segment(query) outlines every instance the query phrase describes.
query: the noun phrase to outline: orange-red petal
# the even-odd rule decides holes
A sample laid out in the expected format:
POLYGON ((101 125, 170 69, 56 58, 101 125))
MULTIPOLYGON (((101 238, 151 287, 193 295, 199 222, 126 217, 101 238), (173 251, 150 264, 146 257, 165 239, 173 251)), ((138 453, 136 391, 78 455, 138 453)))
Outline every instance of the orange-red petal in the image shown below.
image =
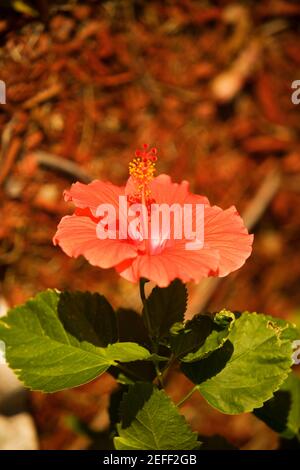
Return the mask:
POLYGON ((64 192, 65 199, 68 201, 73 201, 76 207, 81 208, 89 208, 94 216, 96 214, 97 209, 100 204, 111 204, 117 209, 119 205, 119 196, 124 195, 125 188, 114 185, 109 182, 104 182, 97 180, 95 180, 88 185, 78 182, 73 184, 69 190, 64 192))
POLYGON ((253 236, 249 234, 242 219, 239 215, 234 205, 225 211, 216 206, 207 206, 205 209, 204 232, 204 245, 218 251, 220 256, 220 261, 217 275, 221 277, 225 276, 231 272, 236 270, 242 266, 250 255, 252 250, 253 236))
POLYGON ((144 254, 140 255, 136 258, 127 262, 123 263, 116 267, 117 270, 122 277, 133 282, 137 282, 140 278, 144 277, 154 282, 161 287, 166 287, 170 282, 176 278, 180 279, 184 282, 193 281, 197 282, 204 278, 214 274, 219 265, 219 254, 217 250, 208 249, 204 248, 200 250, 191 251, 185 249, 186 240, 177 240, 173 245, 166 248, 159 254, 155 255, 144 254))
POLYGON ((72 215, 63 217, 58 226, 58 228, 53 240, 54 244, 58 244, 68 256, 75 257, 82 255, 93 265, 103 268, 109 268, 114 266, 129 258, 133 258, 137 255, 137 251, 134 245, 129 243, 125 240, 111 239, 100 240, 97 236, 96 231, 97 224, 91 218, 83 216, 72 215))

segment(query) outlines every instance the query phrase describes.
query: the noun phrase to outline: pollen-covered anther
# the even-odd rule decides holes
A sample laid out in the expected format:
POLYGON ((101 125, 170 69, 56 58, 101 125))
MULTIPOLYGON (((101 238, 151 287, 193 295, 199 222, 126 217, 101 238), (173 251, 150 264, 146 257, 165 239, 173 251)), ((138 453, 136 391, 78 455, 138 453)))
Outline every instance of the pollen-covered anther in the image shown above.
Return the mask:
POLYGON ((129 175, 133 178, 135 185, 136 189, 136 193, 134 194, 134 198, 140 197, 140 199, 144 199, 146 203, 150 196, 151 192, 148 186, 151 181, 153 180, 156 169, 155 168, 155 163, 157 159, 157 148, 149 148, 148 144, 144 144, 142 149, 137 149, 135 153, 135 157, 129 164, 129 175))

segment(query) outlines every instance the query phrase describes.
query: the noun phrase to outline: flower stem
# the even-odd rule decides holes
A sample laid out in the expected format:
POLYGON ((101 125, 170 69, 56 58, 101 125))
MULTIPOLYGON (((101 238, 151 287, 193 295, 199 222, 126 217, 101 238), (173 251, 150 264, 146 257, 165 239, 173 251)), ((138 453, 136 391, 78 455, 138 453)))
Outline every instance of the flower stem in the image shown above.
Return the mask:
MULTIPOLYGON (((153 339, 152 332, 152 328, 149 313, 146 296, 145 293, 145 285, 147 281, 148 280, 142 279, 140 279, 140 294, 143 305, 144 310, 144 314, 146 325, 152 345, 154 355, 158 353, 158 346, 157 342, 153 339)), ((159 367, 159 362, 153 358, 153 363, 157 377, 157 380, 161 388, 163 388, 163 385, 162 374, 159 367)))
POLYGON ((197 386, 194 386, 176 405, 178 407, 179 407, 188 400, 197 389, 197 386))
POLYGON ((140 279, 139 288, 140 286, 140 296, 143 304, 145 321, 146 321, 147 330, 148 330, 151 341, 152 341, 152 330, 150 318, 149 314, 148 307, 146 300, 145 289, 145 285, 147 281, 144 279, 140 279))

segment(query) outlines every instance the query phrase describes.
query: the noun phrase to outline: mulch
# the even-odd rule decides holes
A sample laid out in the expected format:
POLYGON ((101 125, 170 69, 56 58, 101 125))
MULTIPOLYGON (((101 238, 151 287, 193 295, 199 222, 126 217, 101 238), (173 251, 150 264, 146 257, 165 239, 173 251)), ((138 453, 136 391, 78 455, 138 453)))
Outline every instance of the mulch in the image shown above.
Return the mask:
MULTIPOLYGON (((211 202, 225 208, 235 204, 242 214, 246 210, 266 177, 276 169, 281 179, 280 186, 263 214, 259 215, 254 225, 255 242, 252 256, 241 270, 222 281, 209 299, 208 306, 213 311, 225 306, 232 309, 265 312, 299 321, 300 294, 298 281, 300 273, 299 236, 300 107, 291 102, 291 83, 300 77, 299 19, 300 5, 295 1, 268 0, 238 3, 221 0, 203 4, 189 0, 174 2, 121 2, 81 2, 72 8, 54 8, 47 22, 9 15, 0 20, 0 77, 7 85, 7 105, 0 105, 0 201, 1 213, 0 236, 0 293, 11 306, 20 303, 44 288, 93 290, 102 292, 116 305, 122 304, 122 298, 134 303, 136 287, 119 279, 113 271, 102 271, 92 267, 84 259, 70 259, 51 243, 59 219, 71 210, 62 198, 63 190, 76 180, 86 181, 97 178, 123 184, 128 176, 128 164, 136 148, 146 141, 159 149, 158 172, 170 174, 174 180, 189 179, 193 191, 207 195, 211 202)), ((65 415, 74 414, 89 422, 107 400, 108 393, 116 385, 106 377, 76 390, 48 396, 31 393, 31 407, 38 426, 42 448, 73 448, 84 444, 66 424, 65 415)), ((108 420, 104 406, 100 426, 108 420)))

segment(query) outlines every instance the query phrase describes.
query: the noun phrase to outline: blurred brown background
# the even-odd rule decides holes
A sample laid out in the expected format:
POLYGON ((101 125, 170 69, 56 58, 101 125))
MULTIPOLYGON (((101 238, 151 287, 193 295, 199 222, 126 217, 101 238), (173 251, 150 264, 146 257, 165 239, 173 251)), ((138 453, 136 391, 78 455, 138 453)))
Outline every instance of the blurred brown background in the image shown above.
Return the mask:
MULTIPOLYGON (((158 173, 167 172, 177 181, 188 179, 194 192, 207 195, 211 202, 225 208, 236 204, 255 236, 253 254, 244 267, 220 282, 210 281, 190 287, 190 315, 202 309, 216 310, 222 308, 263 312, 300 322, 299 256, 300 154, 300 106, 292 103, 292 82, 300 78, 300 4, 297 0, 219 1, 73 1, 50 2, 38 1, 17 6, 6 0, 0 10, 0 77, 7 85, 7 103, 0 106, 0 201, 1 207, 0 242, 0 307, 2 312, 46 288, 93 290, 105 294, 115 306, 124 305, 138 308, 137 287, 118 278, 114 271, 102 271, 91 266, 83 259, 69 259, 51 241, 60 218, 72 210, 62 199, 62 191, 77 180, 85 182, 97 178, 123 184, 128 176, 128 164, 135 149, 146 142, 159 148, 158 173)), ((47 396, 36 393, 25 395, 4 365, 0 368, 0 448, 45 448, 56 449, 85 448, 90 440, 75 430, 74 415, 98 430, 108 426, 107 405, 110 392, 116 385, 108 375, 84 387, 47 396)), ((202 434, 223 436, 239 448, 272 449, 279 446, 278 437, 252 415, 228 417, 215 411, 195 396, 182 408, 191 425, 202 434)), ((183 379, 179 381, 175 371, 167 390, 178 400, 190 386, 183 379)))

